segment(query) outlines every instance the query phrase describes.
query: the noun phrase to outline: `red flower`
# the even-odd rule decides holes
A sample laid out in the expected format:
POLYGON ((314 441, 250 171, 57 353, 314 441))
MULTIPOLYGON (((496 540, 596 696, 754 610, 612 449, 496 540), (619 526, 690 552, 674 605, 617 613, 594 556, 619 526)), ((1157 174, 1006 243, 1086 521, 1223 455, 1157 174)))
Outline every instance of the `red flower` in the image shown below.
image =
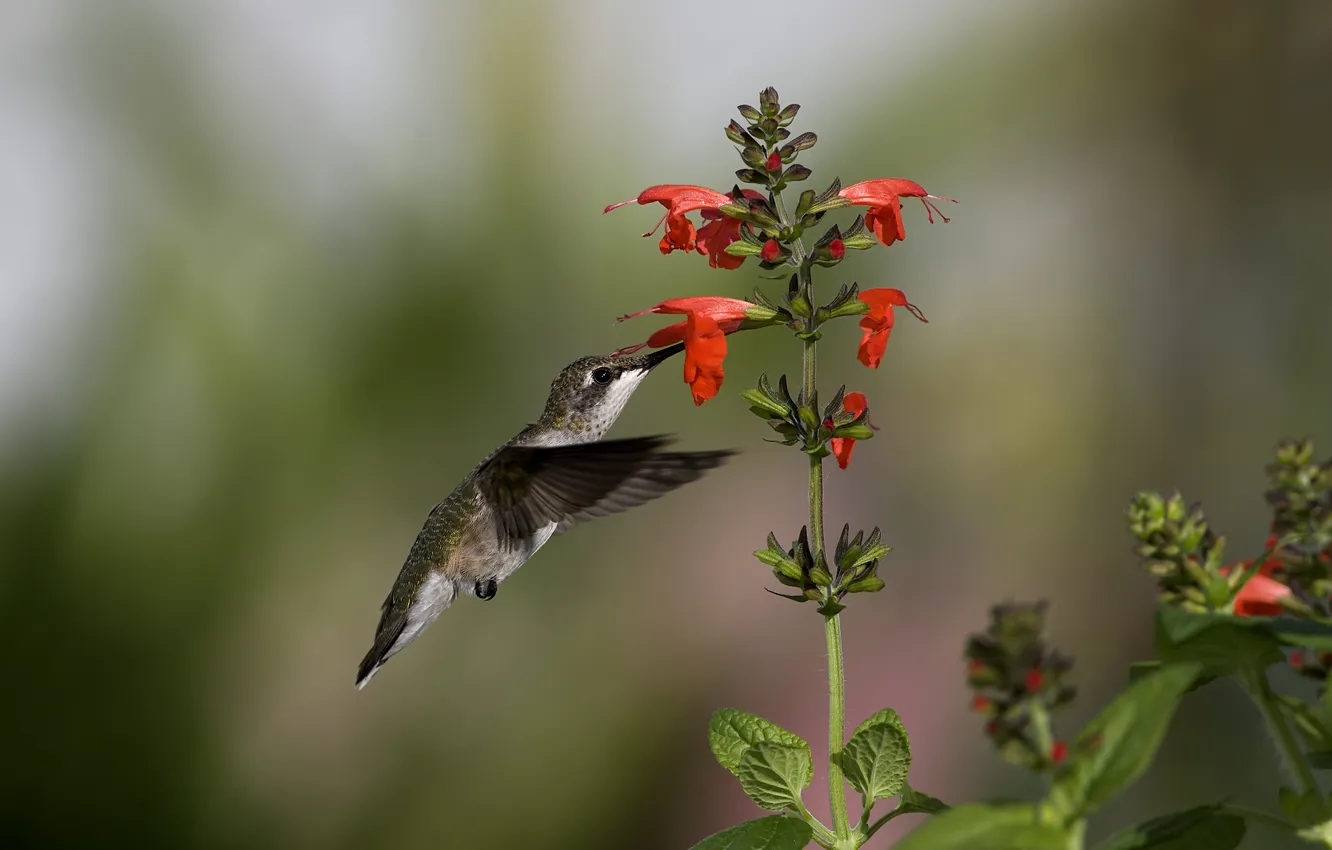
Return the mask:
POLYGON ((776 240, 770 239, 764 243, 760 253, 760 258, 766 262, 771 262, 777 258, 781 251, 781 246, 776 240))
POLYGON ((991 705, 991 701, 986 697, 981 695, 977 695, 972 699, 970 707, 973 712, 984 713, 990 709, 991 705))
POLYGON ((685 345, 684 379, 690 386, 694 404, 700 405, 717 394, 723 381, 724 373, 722 365, 727 349, 726 336, 715 319, 701 313, 689 313, 686 320, 685 345))
POLYGON ((767 171, 772 172, 780 171, 782 163, 780 154, 776 151, 774 151, 767 157, 765 165, 767 171))
MULTIPOLYGON (((847 469, 856 440, 852 438, 834 438, 829 439, 829 446, 841 469, 847 469)), ((859 392, 845 393, 843 400, 843 408, 846 412, 858 415, 868 407, 865 395, 859 392)), ((874 430, 879 430, 876 426, 871 425, 874 430)))
POLYGON ((838 194, 854 205, 871 207, 865 218, 866 226, 872 230, 883 245, 887 246, 896 241, 905 239, 905 229, 901 214, 901 197, 919 197, 925 205, 930 223, 937 212, 946 224, 949 220, 930 200, 957 203, 954 199, 929 195, 920 184, 901 178, 884 178, 857 183, 842 189, 838 194))
POLYGON ((893 308, 898 306, 905 307, 921 322, 929 321, 918 308, 908 302, 903 292, 897 289, 875 288, 859 293, 858 298, 870 306, 870 310, 864 314, 859 324, 863 332, 857 355, 859 360, 870 368, 876 368, 880 365, 894 322, 893 308))
POLYGON ((1063 741, 1057 740, 1053 742, 1050 755, 1051 762, 1055 764, 1060 764, 1066 759, 1068 750, 1067 744, 1063 741))
POLYGON ((725 335, 737 331, 746 318, 746 311, 758 306, 742 300, 710 296, 668 299, 653 307, 620 317, 620 321, 651 313, 685 314, 686 320, 660 329, 652 334, 646 342, 619 350, 616 354, 632 353, 644 347, 659 348, 683 341, 685 346, 684 380, 690 385, 695 404, 700 405, 717 394, 724 375, 722 364, 727 351, 725 335))
MULTIPOLYGON (((606 206, 604 213, 637 201, 639 205, 657 202, 666 207, 667 211, 657 226, 666 223, 665 233, 658 245, 662 253, 667 254, 675 250, 694 251, 709 255, 709 265, 714 268, 734 269, 740 266, 745 258, 725 254, 725 247, 738 239, 742 222, 718 211, 721 206, 732 203, 732 196, 703 187, 688 185, 658 185, 644 190, 637 198, 606 206), (710 222, 697 229, 685 214, 699 210, 703 218, 710 222)), ((753 190, 744 190, 744 197, 755 198, 763 197, 753 190)), ((655 227, 643 236, 648 237, 657 231, 655 227)))
POLYGON ((828 246, 830 256, 835 260, 840 260, 844 258, 846 249, 843 240, 839 238, 833 240, 828 246))
MULTIPOLYGON (((746 258, 725 253, 726 247, 740 238, 741 220, 731 217, 712 209, 703 209, 700 213, 701 217, 710 222, 698 228, 696 245, 699 253, 708 254, 710 267, 732 270, 738 268, 746 258)), ((744 197, 754 199, 763 197, 758 191, 742 189, 744 197)))
POLYGON ((1038 669, 1031 669, 1026 674, 1024 683, 1027 691, 1033 693, 1039 692, 1042 688, 1044 684, 1044 675, 1042 671, 1038 669))
MULTIPOLYGON (((1291 588, 1285 584, 1270 577, 1273 572, 1282 566, 1281 560, 1274 556, 1268 558, 1256 574, 1250 577, 1233 600, 1233 611, 1236 616, 1277 616, 1283 612, 1282 599, 1292 594, 1291 588)), ((1221 569, 1225 576, 1233 569, 1248 569, 1253 563, 1253 559, 1221 569)), ((1268 547, 1275 546, 1275 540, 1268 540, 1268 547)))

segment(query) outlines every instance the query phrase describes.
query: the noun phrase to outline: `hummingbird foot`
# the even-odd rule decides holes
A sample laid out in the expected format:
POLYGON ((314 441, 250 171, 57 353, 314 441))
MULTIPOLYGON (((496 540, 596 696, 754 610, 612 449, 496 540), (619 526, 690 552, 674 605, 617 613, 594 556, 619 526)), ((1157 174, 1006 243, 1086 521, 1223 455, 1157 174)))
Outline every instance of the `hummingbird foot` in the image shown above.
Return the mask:
POLYGON ((489 579, 476 582, 474 590, 475 596, 482 600, 490 600, 496 595, 498 587, 498 582, 493 579, 489 579))

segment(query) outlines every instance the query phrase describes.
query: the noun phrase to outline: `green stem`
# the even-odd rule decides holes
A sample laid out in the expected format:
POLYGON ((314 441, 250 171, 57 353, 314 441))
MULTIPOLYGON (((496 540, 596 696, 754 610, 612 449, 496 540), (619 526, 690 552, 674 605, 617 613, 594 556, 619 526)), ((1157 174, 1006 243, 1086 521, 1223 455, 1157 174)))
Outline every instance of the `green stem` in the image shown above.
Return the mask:
POLYGON ((1265 671, 1245 671, 1242 678, 1247 689, 1262 713, 1284 757, 1294 774, 1302 795, 1319 792, 1319 787, 1313 773, 1286 720, 1277 707, 1265 671))
POLYGON ((843 749, 844 727, 844 686, 842 641, 839 615, 834 614, 825 618, 825 627, 829 666, 829 789, 834 831, 840 839, 850 838, 850 833, 844 777, 840 764, 843 749))

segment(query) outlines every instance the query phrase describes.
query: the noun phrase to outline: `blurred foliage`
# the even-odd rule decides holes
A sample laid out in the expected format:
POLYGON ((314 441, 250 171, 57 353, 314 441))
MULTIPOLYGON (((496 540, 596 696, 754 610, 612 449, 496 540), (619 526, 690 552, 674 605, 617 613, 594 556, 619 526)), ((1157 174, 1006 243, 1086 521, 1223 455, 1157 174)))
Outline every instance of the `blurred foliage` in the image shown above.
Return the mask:
MULTIPOLYGON (((711 708, 745 699, 816 740, 823 715, 819 635, 765 598, 749 552, 779 515, 797 517, 802 503, 749 497, 791 483, 729 392, 696 411, 682 386, 665 378, 640 392, 615 433, 680 432, 688 443, 745 447, 734 475, 554 544, 489 608, 462 605, 359 695, 351 682, 385 592, 427 509, 479 458, 536 414, 550 377, 572 357, 637 341, 649 330, 609 320, 676 294, 745 294, 753 271, 714 272, 696 258, 660 257, 634 221, 599 218, 600 208, 654 182, 729 181, 721 127, 733 104, 771 80, 819 122, 821 175, 911 177, 964 202, 948 227, 909 222, 909 242, 858 257, 846 275, 906 289, 933 322, 896 333, 880 373, 856 371, 853 336, 826 342, 828 380, 894 399, 875 410, 884 432, 830 488, 829 523, 881 524, 900 561, 874 616, 848 622, 849 709, 893 703, 911 728, 922 785, 952 799, 1002 787, 974 766, 984 748, 952 672, 959 635, 994 596, 1042 594, 1069 613, 1060 643, 1103 672, 1092 697, 1119 690, 1125 661, 1150 641, 1151 589, 1141 585, 1118 530, 1123 498, 1143 486, 1210 492, 1213 515, 1253 514, 1251 464, 1280 434, 1332 432, 1325 384, 1332 267, 1325 245, 1332 184, 1332 7, 1318 2, 1129 2, 1030 10, 1000 29, 969 26, 964 3, 928 24, 953 33, 924 65, 883 89, 865 68, 842 69, 853 91, 785 80, 770 67, 713 78, 705 61, 725 52, 680 31, 662 31, 706 78, 718 125, 691 173, 662 173, 684 119, 669 113, 635 136, 644 93, 594 63, 615 32, 571 30, 545 5, 400 5, 402 50, 424 50, 418 31, 463 42, 461 76, 426 49, 411 123, 365 156, 308 102, 266 27, 320 30, 322 9, 289 20, 236 0, 182 12, 168 3, 51 4, 52 56, 40 65, 77 119, 79 153, 100 177, 87 191, 95 235, 60 249, 87 258, 87 284, 68 305, 79 332, 43 345, 74 354, 74 369, 33 357, 32 372, 58 403, 6 397, 22 410, 0 454, 0 614, 6 682, 0 702, 0 847, 620 847, 631 828, 643 847, 677 848, 752 811, 696 744, 711 708), (909 639, 917 657, 886 661, 865 648, 909 639), (591 77, 600 87, 576 99, 578 133, 566 111, 569 87, 591 77)), ((1217 772, 1245 761, 1259 787, 1276 771, 1261 740, 1216 752, 1209 735, 1253 719, 1237 701, 1223 719, 1197 716, 1128 803, 1137 815, 1235 791, 1217 772)), ((735 343, 726 388, 738 392, 789 349, 761 339, 735 343)), ((327 50, 325 87, 338 88, 341 52, 327 50)))

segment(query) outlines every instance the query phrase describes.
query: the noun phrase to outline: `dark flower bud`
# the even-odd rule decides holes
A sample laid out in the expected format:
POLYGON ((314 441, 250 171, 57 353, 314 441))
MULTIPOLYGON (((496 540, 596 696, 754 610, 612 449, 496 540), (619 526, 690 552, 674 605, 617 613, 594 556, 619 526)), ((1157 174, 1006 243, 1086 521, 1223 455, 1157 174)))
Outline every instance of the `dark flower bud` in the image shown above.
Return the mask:
POLYGON ((812 170, 802 165, 796 164, 788 167, 783 175, 783 179, 788 182, 796 182, 805 180, 812 175, 812 170))
POLYGON ((800 104, 790 104, 781 110, 777 117, 779 122, 784 126, 790 124, 794 119, 800 109, 800 104))
POLYGON ((780 105, 778 93, 775 88, 768 86, 760 94, 759 101, 760 108, 764 116, 775 116, 779 114, 780 105))
POLYGON ((753 137, 737 122, 732 119, 724 130, 729 140, 738 145, 747 146, 756 146, 757 144, 753 137))
POLYGON ((752 125, 758 123, 763 117, 760 111, 751 105, 743 104, 737 107, 737 111, 752 125))
POLYGON ((741 157, 745 164, 754 169, 761 169, 765 167, 767 160, 761 148, 757 146, 748 146, 741 150, 741 157))

